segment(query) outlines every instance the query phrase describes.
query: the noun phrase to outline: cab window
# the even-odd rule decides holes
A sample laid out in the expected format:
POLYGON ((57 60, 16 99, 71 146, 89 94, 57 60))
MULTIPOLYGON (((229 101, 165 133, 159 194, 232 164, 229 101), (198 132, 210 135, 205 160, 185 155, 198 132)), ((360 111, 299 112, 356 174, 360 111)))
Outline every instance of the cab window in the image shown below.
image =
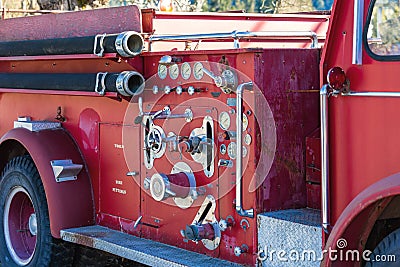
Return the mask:
POLYGON ((366 40, 367 50, 373 58, 380 60, 400 59, 400 0, 373 0, 369 9, 366 28, 367 30, 364 34, 364 39, 366 40))

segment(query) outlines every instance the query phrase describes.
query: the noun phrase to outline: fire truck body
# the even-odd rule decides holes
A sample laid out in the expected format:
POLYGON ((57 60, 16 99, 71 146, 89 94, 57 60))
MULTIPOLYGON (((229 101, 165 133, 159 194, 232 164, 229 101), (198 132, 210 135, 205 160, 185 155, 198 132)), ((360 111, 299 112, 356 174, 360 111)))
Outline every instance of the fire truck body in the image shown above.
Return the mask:
MULTIPOLYGON (((396 117, 396 82, 387 78, 394 73, 397 63, 374 60, 358 40, 366 39, 364 45, 370 44, 364 25, 374 1, 335 1, 332 16, 313 14, 267 16, 244 14, 179 14, 140 10, 135 6, 2 20, 1 42, 16 41, 13 48, 16 52, 20 40, 36 40, 48 54, 13 55, 0 57, 1 91, 0 121, 2 181, 0 185, 1 263, 24 266, 45 265, 58 258, 53 248, 70 244, 65 253, 73 257, 73 243, 91 247, 152 266, 217 266, 244 265, 283 266, 268 250, 308 249, 320 253, 322 247, 336 249, 340 239, 345 239, 349 249, 372 250, 398 226, 397 190, 396 162, 397 126, 389 123, 396 117), (51 45, 46 51, 46 39, 69 38, 73 41, 82 36, 94 36, 93 53, 76 54, 73 45, 69 52, 60 55, 51 45), (325 77, 334 66, 339 66, 347 72, 337 71, 328 83, 325 77), (106 46, 115 37, 115 51, 106 46), (361 94, 356 92, 377 92, 381 97, 369 93, 361 94), (36 31, 23 25, 37 25, 36 31), (44 240, 55 247, 49 249, 44 240), (69 243, 59 243, 61 238, 69 243), (378 138, 389 142, 377 142, 378 138)), ((334 261, 325 256, 323 264, 355 265, 355 261, 334 261)), ((306 266, 318 266, 320 261, 316 260, 306 266)))

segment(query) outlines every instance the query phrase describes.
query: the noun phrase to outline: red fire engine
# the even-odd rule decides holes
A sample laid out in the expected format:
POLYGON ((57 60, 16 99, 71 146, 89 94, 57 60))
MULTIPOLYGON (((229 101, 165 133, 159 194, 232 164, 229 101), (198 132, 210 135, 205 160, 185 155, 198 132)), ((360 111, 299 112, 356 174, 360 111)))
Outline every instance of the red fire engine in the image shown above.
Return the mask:
MULTIPOLYGON (((400 259, 400 223, 399 128, 395 120, 400 113, 398 75, 400 55, 399 27, 400 3, 396 0, 337 0, 330 15, 320 13, 272 15, 233 13, 166 13, 132 6, 1 20, 0 25, 0 261, 3 266, 72 266, 80 248, 88 247, 151 266, 332 266, 398 266, 400 259)), ((92 258, 93 263, 103 266, 102 258, 92 258)))

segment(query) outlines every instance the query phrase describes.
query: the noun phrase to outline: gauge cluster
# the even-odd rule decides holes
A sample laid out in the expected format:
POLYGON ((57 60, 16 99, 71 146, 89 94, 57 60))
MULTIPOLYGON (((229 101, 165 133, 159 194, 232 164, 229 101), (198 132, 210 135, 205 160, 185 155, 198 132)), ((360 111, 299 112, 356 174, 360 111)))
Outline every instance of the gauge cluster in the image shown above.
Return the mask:
MULTIPOLYGON (((219 114, 218 122, 220 129, 224 131, 222 135, 224 140, 220 147, 219 151, 221 155, 227 155, 231 160, 235 160, 236 158, 237 145, 236 140, 236 133, 231 130, 235 130, 236 126, 231 127, 231 121, 234 121, 234 117, 237 115, 231 115, 236 112, 228 112, 224 111, 219 114)), ((247 157, 249 149, 250 143, 251 145, 252 139, 251 134, 247 132, 249 127, 249 120, 247 114, 242 114, 242 127, 244 136, 242 150, 242 154, 243 158, 247 157)))
POLYGON ((185 62, 181 64, 172 63, 174 64, 159 64, 158 67, 157 74, 160 79, 163 80, 169 75, 169 76, 172 80, 176 80, 180 77, 184 80, 188 80, 192 77, 196 80, 198 81, 202 79, 204 75, 203 66, 204 65, 200 62, 195 62, 194 64, 187 62, 185 62))
MULTIPOLYGON (((175 91, 177 95, 181 95, 183 92, 187 92, 189 95, 193 95, 196 91, 195 87, 192 85, 185 87, 181 83, 201 81, 204 77, 205 72, 209 76, 210 71, 205 68, 202 62, 198 61, 192 62, 185 62, 173 61, 171 57, 171 60, 166 62, 162 62, 158 64, 157 75, 160 80, 164 80, 168 77, 172 83, 175 81, 176 84, 169 84, 163 86, 163 89, 160 90, 158 86, 153 86, 153 93, 156 94, 160 91, 169 94, 175 91)), ((228 136, 219 144, 219 148, 218 150, 220 155, 235 161, 238 147, 236 140, 235 110, 232 109, 228 111, 220 111, 218 118, 218 122, 219 128, 223 131, 223 135, 228 136)), ((249 120, 248 116, 251 116, 251 113, 243 113, 242 116, 243 141, 242 152, 243 157, 247 157, 252 141, 252 137, 249 130, 249 120)), ((234 80, 235 77, 226 77, 227 81, 234 80)), ((231 75, 235 76, 235 74, 231 71, 231 75)))

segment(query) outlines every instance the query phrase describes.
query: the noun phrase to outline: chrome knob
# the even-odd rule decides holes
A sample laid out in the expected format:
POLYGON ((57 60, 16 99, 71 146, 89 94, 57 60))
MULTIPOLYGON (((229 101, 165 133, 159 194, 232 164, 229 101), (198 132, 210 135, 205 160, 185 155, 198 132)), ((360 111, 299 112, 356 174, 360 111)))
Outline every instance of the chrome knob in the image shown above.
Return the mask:
POLYGON ((157 85, 154 85, 152 89, 153 93, 153 94, 157 94, 159 91, 159 89, 157 85))
POLYGON ((182 87, 181 86, 177 86, 176 89, 176 93, 179 95, 181 95, 183 91, 182 87))
POLYGON ((193 95, 195 92, 195 88, 193 86, 189 86, 188 89, 188 93, 189 95, 193 95))

